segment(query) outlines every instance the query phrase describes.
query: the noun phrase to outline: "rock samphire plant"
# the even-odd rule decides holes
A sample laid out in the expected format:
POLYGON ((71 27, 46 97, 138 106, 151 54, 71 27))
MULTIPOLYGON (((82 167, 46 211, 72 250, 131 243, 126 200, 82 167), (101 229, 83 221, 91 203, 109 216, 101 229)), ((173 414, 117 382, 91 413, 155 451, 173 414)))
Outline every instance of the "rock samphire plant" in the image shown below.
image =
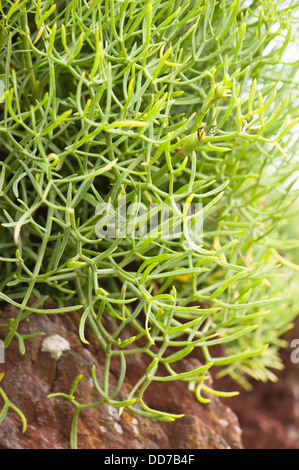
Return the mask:
MULTIPOLYGON (((184 381, 202 403, 207 401, 209 394, 226 395, 206 385, 208 370, 230 377, 249 388, 249 378, 275 380, 274 370, 282 367, 278 349, 284 344, 281 336, 297 313, 296 265, 291 256, 299 241, 288 238, 288 222, 297 215, 295 180, 299 165, 295 158, 296 134, 293 128, 298 121, 298 94, 295 88, 297 63, 287 52, 294 45, 299 2, 220 0, 62 0, 0 1, 0 78, 2 82, 0 113, 1 172, 0 177, 0 300, 17 308, 17 315, 0 323, 5 335, 4 346, 8 349, 12 340, 19 341, 20 353, 25 355, 28 337, 43 333, 38 330, 23 338, 18 326, 31 314, 54 315, 80 314, 78 334, 85 344, 89 327, 105 355, 104 380, 99 381, 95 367, 90 372, 100 399, 95 403, 77 403, 76 386, 81 377, 74 378, 69 394, 60 394, 75 405, 70 444, 76 447, 76 427, 79 411, 106 403, 158 420, 170 421, 180 416, 149 408, 142 397, 152 382, 184 381), (118 398, 126 375, 126 361, 135 354, 147 355, 149 365, 125 398, 118 398), (183 372, 181 361, 196 351, 201 354, 201 367, 183 372), (120 371, 116 387, 111 391, 109 373, 112 356, 118 357, 120 371), (43 306, 48 297, 56 302, 53 308, 43 306), (107 329, 107 318, 112 319, 113 331, 107 329)), ((26 419, 1 388, 4 404, 0 417, 2 421, 10 405, 26 419)))

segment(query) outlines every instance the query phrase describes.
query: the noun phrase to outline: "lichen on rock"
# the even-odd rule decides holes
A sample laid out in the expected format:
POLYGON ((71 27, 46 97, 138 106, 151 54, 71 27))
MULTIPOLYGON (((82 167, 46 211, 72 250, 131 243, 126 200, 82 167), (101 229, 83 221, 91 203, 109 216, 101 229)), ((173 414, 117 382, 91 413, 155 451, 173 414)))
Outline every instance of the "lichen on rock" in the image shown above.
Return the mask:
POLYGON ((57 361, 61 356, 63 352, 70 350, 70 344, 68 340, 57 334, 49 336, 43 340, 41 347, 41 351, 46 352, 48 352, 53 359, 57 361))

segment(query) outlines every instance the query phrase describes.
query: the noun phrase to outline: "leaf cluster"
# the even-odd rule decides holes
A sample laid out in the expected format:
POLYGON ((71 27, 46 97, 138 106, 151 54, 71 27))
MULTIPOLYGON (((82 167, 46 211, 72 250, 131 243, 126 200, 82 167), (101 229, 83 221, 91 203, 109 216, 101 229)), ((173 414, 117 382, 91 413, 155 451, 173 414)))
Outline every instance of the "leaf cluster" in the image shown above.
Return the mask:
POLYGON ((298 241, 287 239, 279 227, 297 216, 298 190, 293 188, 299 166, 295 156, 298 95, 295 89, 297 64, 286 59, 286 50, 295 40, 298 3, 272 1, 158 0, 79 0, 50 2, 46 0, 0 2, 0 75, 5 87, 0 119, 1 162, 0 187, 0 245, 1 249, 0 300, 18 308, 17 316, 0 325, 6 332, 5 347, 16 337, 23 355, 27 341, 18 331, 19 324, 31 314, 67 314, 78 309, 81 313, 79 336, 86 343, 86 323, 91 328, 106 356, 103 383, 99 384, 94 368, 91 373, 100 401, 82 405, 75 400, 75 390, 81 376, 76 378, 67 398, 75 405, 71 442, 76 447, 76 426, 80 410, 105 403, 159 420, 170 421, 179 416, 149 408, 143 400, 144 391, 155 381, 184 381, 201 402, 207 402, 209 394, 226 395, 205 385, 209 368, 213 367, 249 388, 248 377, 275 380, 274 370, 282 367, 278 352, 283 343, 280 338, 296 314, 296 264, 288 260, 288 251, 298 247, 298 241), (102 215, 96 211, 100 203, 116 206, 122 196, 144 215, 133 219, 128 215, 126 227, 135 220, 135 229, 161 212, 165 206, 172 208, 171 227, 186 220, 185 208, 196 201, 201 208, 192 219, 202 221, 202 241, 194 247, 185 230, 178 239, 168 239, 162 229, 145 237, 132 231, 126 237, 98 238, 96 229, 102 215), (146 355, 150 363, 124 401, 119 398, 126 372, 128 355, 146 355), (120 371, 117 385, 111 395, 109 380, 111 357, 119 357, 120 371), (202 366, 182 373, 182 360, 197 351, 202 356, 202 366), (58 308, 46 309, 42 306, 47 298, 55 299, 58 308), (107 317, 113 321, 113 333, 105 327, 107 317), (223 348, 220 357, 215 352, 215 346, 223 348))

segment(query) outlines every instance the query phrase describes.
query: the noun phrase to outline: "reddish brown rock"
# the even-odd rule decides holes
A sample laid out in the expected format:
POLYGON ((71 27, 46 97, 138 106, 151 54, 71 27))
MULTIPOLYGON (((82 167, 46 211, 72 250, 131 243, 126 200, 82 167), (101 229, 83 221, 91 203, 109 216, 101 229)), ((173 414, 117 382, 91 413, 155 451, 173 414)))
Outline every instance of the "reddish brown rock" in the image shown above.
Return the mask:
POLYGON ((293 363, 291 359, 294 348, 291 347, 292 339, 299 339, 299 316, 295 321, 295 326, 283 336, 288 346, 280 351, 280 355, 284 365, 283 371, 274 371, 277 376, 277 381, 273 383, 269 381, 265 383, 251 380, 253 388, 249 393, 235 384, 232 380, 224 379, 213 381, 223 390, 235 390, 238 388, 240 392, 239 396, 229 400, 229 405, 238 417, 242 432, 242 441, 245 449, 299 449, 299 362, 293 363))
MULTIPOLYGON (((60 397, 47 398, 49 394, 60 392, 68 393, 75 377, 80 374, 84 375, 76 388, 75 396, 78 403, 92 403, 101 399, 94 386, 91 376, 91 369, 94 364, 99 384, 103 375, 104 354, 98 348, 91 333, 87 331, 87 336, 90 341, 89 345, 83 345, 78 336, 77 315, 44 315, 32 314, 20 324, 20 332, 24 334, 42 331, 46 334, 26 340, 26 355, 20 355, 17 340, 13 340, 5 353, 5 363, 0 365, 4 372, 1 385, 10 400, 23 411, 27 419, 27 431, 22 435, 20 417, 11 409, 0 426, 0 448, 13 449, 21 448, 32 449, 58 449, 69 448, 69 436, 74 407, 69 401, 60 397), (45 347, 44 338, 54 337, 58 342, 57 348, 63 347, 57 357, 51 353, 51 344, 45 347)), ((133 413, 125 409, 120 417, 117 409, 107 404, 94 408, 85 409, 80 413, 78 425, 78 447, 88 449, 163 449, 242 448, 240 428, 236 417, 229 407, 214 397, 209 405, 203 405, 196 401, 194 394, 189 391, 184 383, 172 382, 165 385, 158 381, 150 386, 145 395, 145 400, 148 406, 176 414, 185 413, 184 417, 170 423, 157 422, 133 413)), ((140 354, 138 357, 129 356, 128 367, 128 375, 119 397, 124 400, 134 381, 148 365, 140 354)), ((110 382, 113 386, 117 383, 118 361, 114 360, 111 365, 110 382)), ((2 318, 15 316, 15 310, 10 307, 2 312, 2 318)))

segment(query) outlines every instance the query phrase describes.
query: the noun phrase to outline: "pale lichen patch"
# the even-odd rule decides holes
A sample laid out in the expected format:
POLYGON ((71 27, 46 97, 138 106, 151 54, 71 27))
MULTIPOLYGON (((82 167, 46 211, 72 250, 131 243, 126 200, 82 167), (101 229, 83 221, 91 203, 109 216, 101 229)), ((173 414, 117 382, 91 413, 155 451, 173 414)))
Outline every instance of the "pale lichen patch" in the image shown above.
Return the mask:
POLYGON ((63 352, 70 350, 70 344, 68 340, 57 334, 54 335, 50 336, 49 336, 42 341, 41 350, 43 352, 48 352, 54 360, 58 360, 61 356, 63 352))
POLYGON ((117 433, 118 432, 119 434, 123 434, 123 430, 120 424, 118 423, 114 423, 114 427, 117 433))

